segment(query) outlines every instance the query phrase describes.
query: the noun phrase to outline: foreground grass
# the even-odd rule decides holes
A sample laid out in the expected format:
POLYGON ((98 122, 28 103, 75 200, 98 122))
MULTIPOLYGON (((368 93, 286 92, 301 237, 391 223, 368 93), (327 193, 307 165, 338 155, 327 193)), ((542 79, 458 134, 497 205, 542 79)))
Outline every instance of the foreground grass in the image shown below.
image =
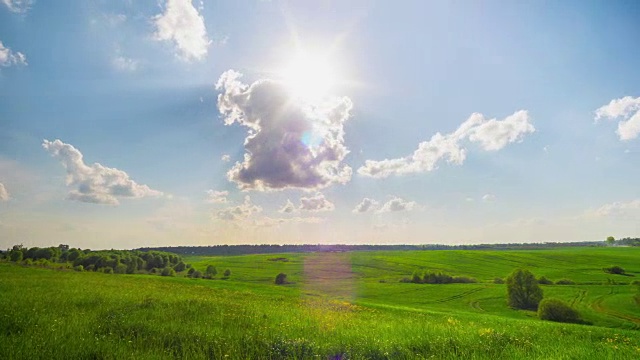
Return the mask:
MULTIPOLYGON (((265 281, 249 283, 238 280, 216 281, 181 278, 167 278, 139 275, 111 275, 29 268, 0 262, 0 346, 2 358, 13 359, 228 359, 301 359, 305 358, 338 359, 486 359, 514 358, 551 359, 635 359, 640 356, 640 332, 591 326, 567 325, 470 313, 451 314, 386 303, 356 305, 307 291, 302 283, 279 287, 265 281)), ((276 266, 290 266, 294 271, 295 263, 276 266)))

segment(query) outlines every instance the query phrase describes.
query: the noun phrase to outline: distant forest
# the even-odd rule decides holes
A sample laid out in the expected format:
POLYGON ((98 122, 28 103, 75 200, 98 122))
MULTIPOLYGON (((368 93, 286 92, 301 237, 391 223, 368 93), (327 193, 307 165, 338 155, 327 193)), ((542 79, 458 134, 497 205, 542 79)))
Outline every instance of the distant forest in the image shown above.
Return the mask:
POLYGON ((640 238, 626 238, 617 240, 612 244, 602 241, 592 241, 561 243, 556 242, 532 243, 488 244, 466 245, 449 245, 435 244, 413 245, 323 245, 318 244, 292 245, 273 245, 269 244, 257 245, 221 245, 199 246, 153 247, 147 247, 136 249, 142 251, 161 251, 184 255, 232 255, 255 254, 288 253, 325 252, 370 251, 415 250, 504 250, 527 249, 542 249, 564 247, 593 247, 616 246, 640 246, 640 238))

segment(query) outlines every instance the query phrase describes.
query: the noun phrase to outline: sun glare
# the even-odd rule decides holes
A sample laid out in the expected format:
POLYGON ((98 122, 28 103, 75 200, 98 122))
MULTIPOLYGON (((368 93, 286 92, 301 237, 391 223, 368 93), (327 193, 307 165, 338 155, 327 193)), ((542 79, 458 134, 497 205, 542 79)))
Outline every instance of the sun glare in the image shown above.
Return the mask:
POLYGON ((331 63, 328 58, 318 55, 312 54, 302 51, 298 51, 289 64, 283 68, 280 74, 282 80, 294 96, 308 100, 318 100, 329 95, 336 85, 337 75, 335 67, 331 63))

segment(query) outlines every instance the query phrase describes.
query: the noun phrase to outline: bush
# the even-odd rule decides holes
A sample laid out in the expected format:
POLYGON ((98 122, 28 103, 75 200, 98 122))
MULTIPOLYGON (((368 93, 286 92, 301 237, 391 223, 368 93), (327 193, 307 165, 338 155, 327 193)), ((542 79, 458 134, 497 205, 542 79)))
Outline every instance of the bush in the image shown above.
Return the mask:
POLYGON ((504 279, 496 277, 493 282, 495 283, 493 284, 504 284, 505 280, 504 282, 504 279))
POLYGON ((172 276, 172 277, 176 275, 176 273, 174 269, 169 267, 166 267, 162 270, 161 275, 162 276, 172 276))
POLYGON ((632 281, 630 285, 635 286, 640 286, 640 280, 636 280, 632 281))
POLYGON ((582 321, 579 313, 566 303, 558 299, 550 298, 541 301, 538 310, 538 317, 542 320, 569 323, 581 323, 582 321))
POLYGON ((412 283, 418 283, 416 284, 422 283, 422 280, 420 275, 417 271, 413 273, 411 280, 412 283))
POLYGON ((402 283, 410 283, 412 282, 410 278, 406 277, 403 278, 399 281, 402 283))
POLYGON ((113 268, 110 267, 106 267, 101 270, 106 274, 112 274, 114 273, 113 268))
POLYGON ((190 267, 188 271, 187 270, 187 275, 191 276, 196 270, 194 269, 196 268, 190 267))
POLYGON ((611 266, 613 267, 603 268, 604 273, 605 272, 611 274, 618 274, 623 275, 625 274, 625 270, 619 266, 611 266))
POLYGON ((121 264, 121 263, 117 265, 116 266, 114 270, 116 274, 126 274, 127 272, 127 267, 125 264, 121 264))
POLYGON ((542 276, 538 278, 538 283, 544 285, 552 285, 553 283, 554 282, 550 280, 544 276, 542 276))
POLYGON ((506 280, 507 287, 508 303, 512 308, 519 309, 536 310, 540 301, 543 296, 543 291, 539 286, 535 277, 530 271, 521 269, 516 269, 506 280))
POLYGON ((212 265, 208 265, 205 272, 207 276, 207 278, 214 278, 217 273, 217 269, 212 265))
POLYGON ((231 270, 230 269, 226 269, 223 274, 224 277, 226 278, 230 277, 231 273, 231 270))
POLYGON ((191 279, 192 278, 200 278, 202 277, 202 273, 200 271, 196 270, 194 271, 190 274, 191 279))
POLYGON ((176 266, 175 264, 174 270, 177 272, 181 272, 185 270, 186 268, 186 266, 184 262, 180 261, 176 266))
POLYGON ((76 271, 77 271, 81 272, 84 271, 84 267, 81 265, 77 265, 79 266, 75 266, 73 269, 76 271))
POLYGON ((573 280, 567 279, 561 279, 555 282, 556 285, 575 285, 575 282, 573 280))
POLYGON ((280 285, 286 284, 288 282, 286 281, 287 275, 283 273, 279 273, 276 277, 275 280, 275 284, 280 285))

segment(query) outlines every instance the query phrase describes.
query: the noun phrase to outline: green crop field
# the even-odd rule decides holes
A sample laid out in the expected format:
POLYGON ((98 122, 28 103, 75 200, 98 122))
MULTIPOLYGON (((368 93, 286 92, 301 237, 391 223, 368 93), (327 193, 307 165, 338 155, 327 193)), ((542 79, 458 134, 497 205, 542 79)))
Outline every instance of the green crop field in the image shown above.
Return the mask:
POLYGON ((630 283, 640 278, 640 248, 625 248, 587 248, 499 251, 402 251, 253 255, 218 257, 191 256, 183 259, 200 271, 213 264, 219 271, 215 279, 190 279, 179 273, 174 277, 135 274, 123 275, 48 269, 0 261, 0 358, 15 359, 427 359, 640 359, 640 305, 636 296, 638 288, 630 283), (505 284, 494 284, 494 278, 506 278, 516 268, 523 268, 551 280, 570 279, 575 285, 542 285, 544 296, 562 299, 579 311, 586 324, 563 324, 539 320, 535 312, 511 309, 507 305, 505 284), (414 284, 399 281, 429 269, 477 279, 476 283, 442 284, 414 284), (601 269, 614 265, 624 268, 627 275, 611 275, 601 269), (275 275, 287 273, 287 285, 274 285, 275 275), (229 279, 221 279, 224 269, 232 270, 229 279))

